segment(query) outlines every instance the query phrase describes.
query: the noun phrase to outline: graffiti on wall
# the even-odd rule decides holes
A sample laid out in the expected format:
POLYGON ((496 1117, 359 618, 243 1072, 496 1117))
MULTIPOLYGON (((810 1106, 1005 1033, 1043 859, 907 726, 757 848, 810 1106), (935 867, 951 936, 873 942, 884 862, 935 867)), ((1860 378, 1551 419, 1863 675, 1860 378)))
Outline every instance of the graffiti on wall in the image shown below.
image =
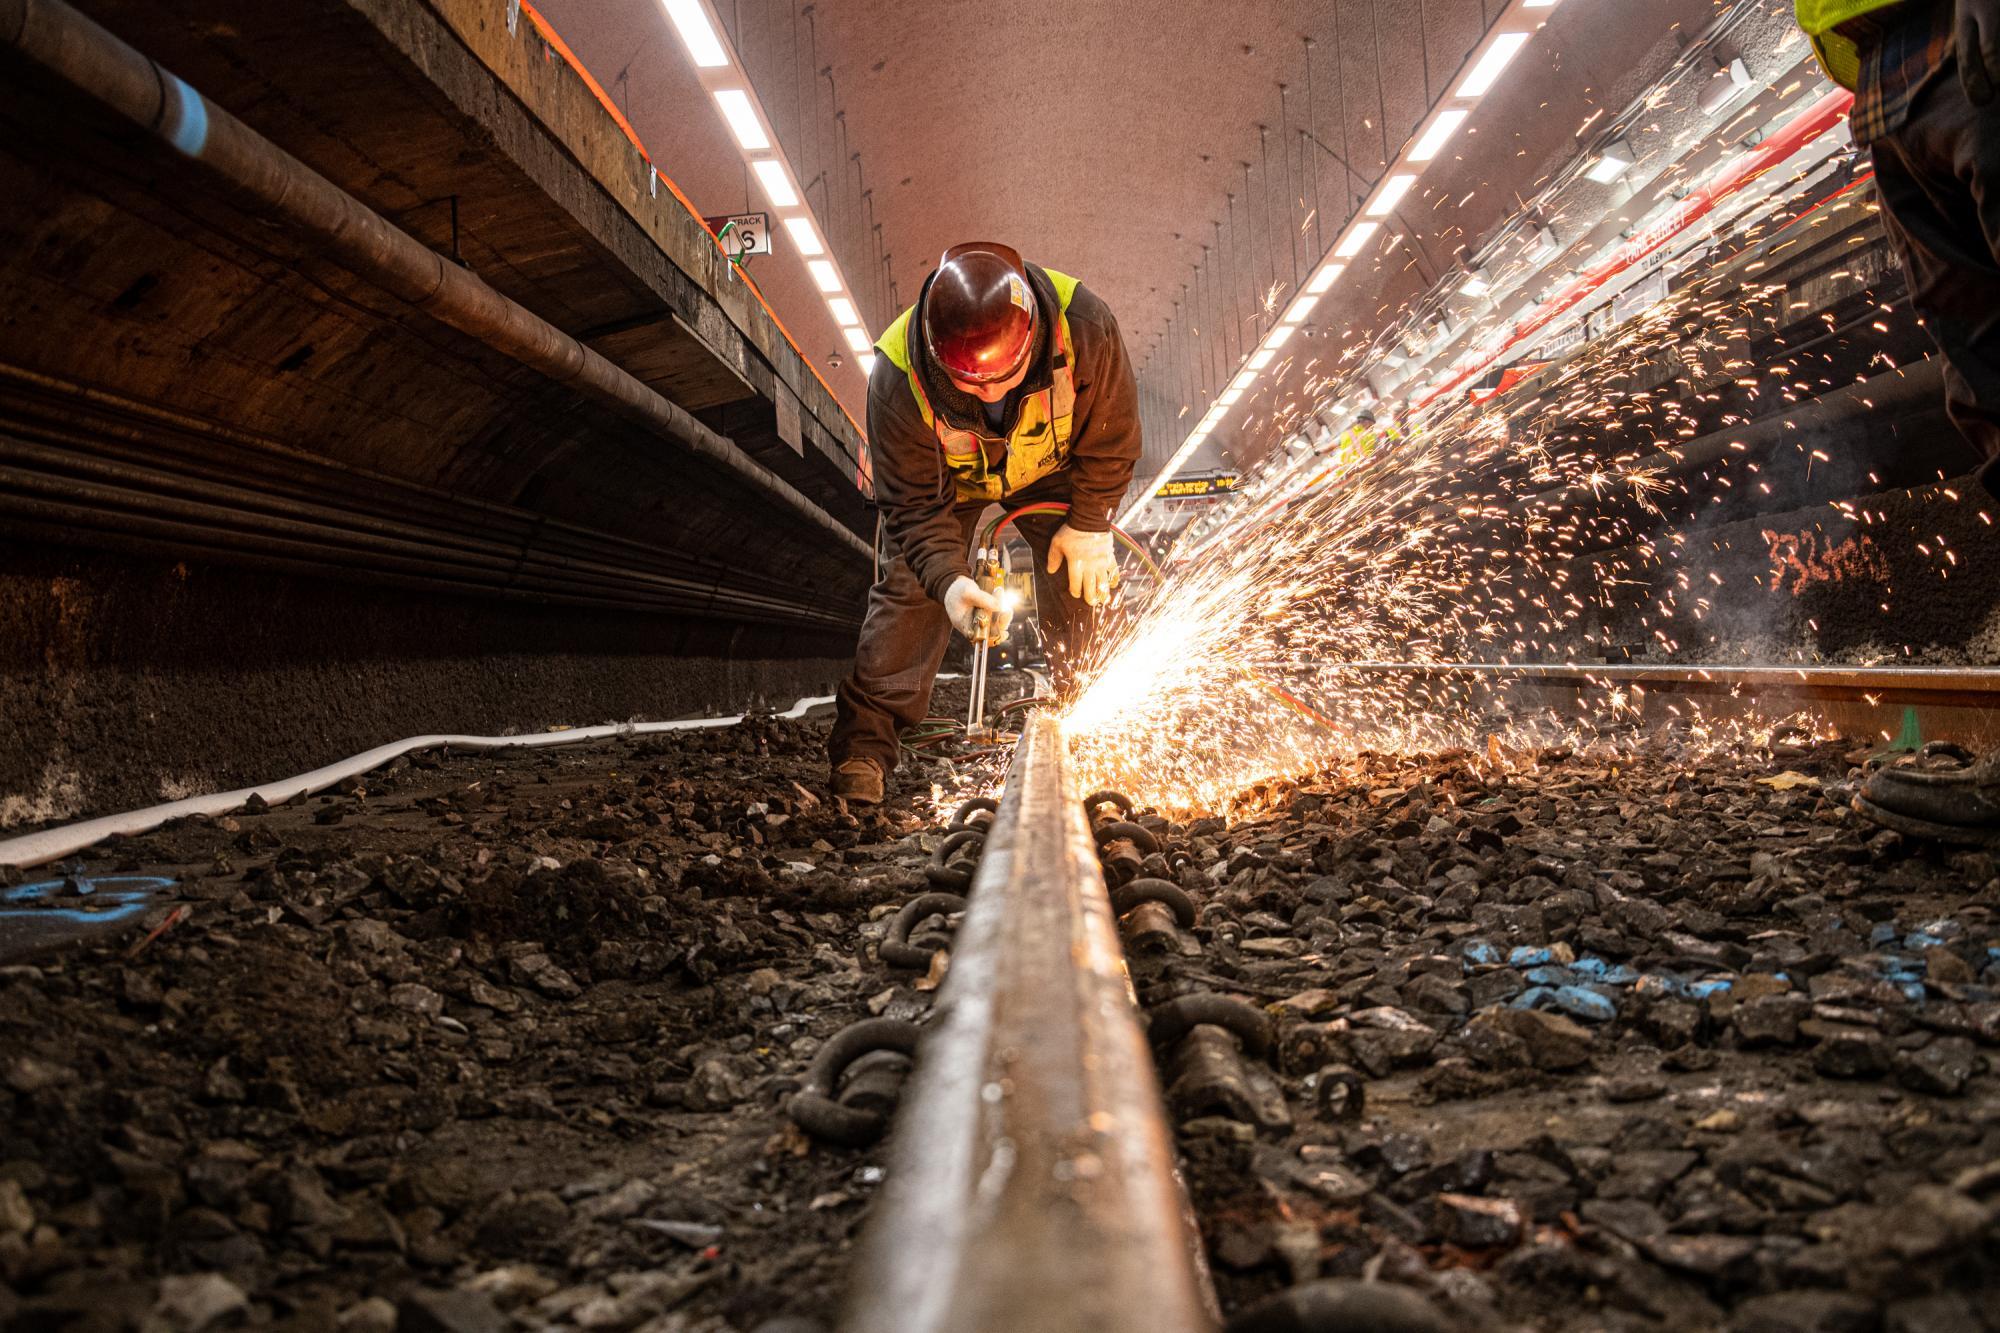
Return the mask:
POLYGON ((1891 576, 1889 561, 1870 536, 1860 533, 1837 543, 1827 534, 1818 530, 1786 534, 1764 529, 1762 535, 1768 544, 1772 570, 1769 586, 1773 591, 1785 591, 1797 597, 1813 586, 1859 582, 1888 583, 1891 576))

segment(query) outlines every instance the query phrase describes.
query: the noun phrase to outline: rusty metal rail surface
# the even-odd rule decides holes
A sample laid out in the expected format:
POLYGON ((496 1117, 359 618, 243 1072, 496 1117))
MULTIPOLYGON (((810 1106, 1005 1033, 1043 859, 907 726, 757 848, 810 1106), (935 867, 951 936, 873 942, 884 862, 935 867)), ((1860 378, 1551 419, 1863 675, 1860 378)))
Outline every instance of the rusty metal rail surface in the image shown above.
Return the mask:
POLYGON ((1559 706, 1564 699, 1598 691, 1627 690, 1633 712, 1645 714, 1650 706, 1685 698, 1697 701, 1707 717, 1716 718, 1736 712, 1769 716, 1781 710, 1802 713, 1851 737, 1873 737, 1903 745, 1945 739, 1981 749, 2000 745, 2000 667, 1865 667, 1838 665, 1761 666, 1433 663, 1376 662, 1349 663, 1345 670, 1431 682, 1523 691, 1559 706))
POLYGON ((1057 722, 1037 713, 1024 731, 985 847, 935 1019, 919 1046, 917 1067, 891 1131, 889 1179, 869 1221, 841 1326, 848 1333, 1196 1333, 1219 1323, 1176 1167, 1157 1078, 1136 1011, 1102 872, 1057 722))
POLYGON ((1850 701, 1879 698, 1900 702, 2000 708, 2000 667, 1864 667, 1829 665, 1787 666, 1654 666, 1630 664, 1528 664, 1356 662, 1349 668, 1353 671, 1449 679, 1486 679, 1556 687, 1637 685, 1653 690, 1701 694, 1742 693, 1850 701))

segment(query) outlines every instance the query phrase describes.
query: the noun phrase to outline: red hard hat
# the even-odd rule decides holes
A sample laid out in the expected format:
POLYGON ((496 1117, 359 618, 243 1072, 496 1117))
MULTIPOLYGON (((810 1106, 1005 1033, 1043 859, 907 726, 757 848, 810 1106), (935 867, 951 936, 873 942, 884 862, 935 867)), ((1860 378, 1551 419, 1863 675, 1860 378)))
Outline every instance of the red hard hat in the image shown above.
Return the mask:
POLYGON ((978 384, 996 383, 1011 378, 1028 362, 1035 340, 1038 306, 1028 281, 1026 265, 1017 251, 1000 243, 976 242, 955 246, 945 252, 924 296, 921 324, 927 349, 932 359, 954 380, 978 384))

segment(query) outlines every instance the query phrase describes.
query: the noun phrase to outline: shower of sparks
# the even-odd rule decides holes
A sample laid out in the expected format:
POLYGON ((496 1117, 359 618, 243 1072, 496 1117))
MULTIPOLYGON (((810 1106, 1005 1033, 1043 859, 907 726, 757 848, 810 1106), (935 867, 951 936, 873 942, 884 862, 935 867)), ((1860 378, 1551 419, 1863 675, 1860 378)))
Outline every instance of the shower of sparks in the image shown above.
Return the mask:
MULTIPOLYGON (((1574 355, 1542 390, 1531 418, 1462 404, 1351 468, 1324 457, 1279 461, 1256 482, 1256 516, 1202 542, 1183 541, 1160 581, 1109 620, 1063 706, 1063 722, 1086 787, 1113 787, 1169 812, 1224 811, 1253 783, 1332 768, 1358 750, 1415 751, 1461 748, 1497 757, 1510 747, 1580 743, 1630 730, 1644 691, 1608 683, 1584 692, 1580 709, 1527 705, 1492 675, 1450 670, 1456 665, 1591 664, 1613 650, 1656 661, 1695 661, 1723 640, 1709 631, 1726 592, 1726 553, 1710 531, 1755 514, 1749 492, 1768 500, 1774 480, 1798 490, 1831 460, 1793 433, 1754 449, 1726 439, 1737 427, 1837 389, 1830 349, 1806 344, 1794 355, 1778 331, 1793 321, 1782 282, 1758 282, 1770 254, 1715 270, 1574 355), (1743 351, 1760 341, 1767 350, 1756 364, 1743 351)), ((1309 377, 1306 393, 1273 409, 1280 428, 1354 389, 1366 350, 1351 347, 1336 372, 1309 377)), ((1902 585, 1947 575, 1956 560, 1938 542, 1931 571, 1905 566, 1881 591, 1885 624, 1902 585)), ((1689 704, 1663 709, 1715 744, 1745 740, 1742 723, 1714 724, 1689 704)), ((1811 218, 1805 228, 1854 225, 1860 203, 1850 199, 1811 218)), ((1760 585, 1728 588, 1732 616, 1768 597, 1760 585)), ((1883 518, 1854 503, 1834 502, 1835 518, 1867 526, 1883 518)))

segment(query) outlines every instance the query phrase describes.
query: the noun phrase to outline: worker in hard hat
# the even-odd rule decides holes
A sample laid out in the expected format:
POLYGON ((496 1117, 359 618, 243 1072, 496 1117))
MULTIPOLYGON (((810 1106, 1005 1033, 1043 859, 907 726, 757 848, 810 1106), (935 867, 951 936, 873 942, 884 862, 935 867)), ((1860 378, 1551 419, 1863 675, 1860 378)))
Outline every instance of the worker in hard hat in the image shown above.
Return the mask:
MULTIPOLYGON (((1830 77, 1856 94, 1850 120, 1854 140, 1870 147, 1886 232, 1905 272, 1912 304, 1940 351, 1950 419, 1983 460, 1977 473, 1988 491, 2000 497, 2000 0, 1796 0, 1797 17, 1830 77)), ((1947 772, 1891 767, 1876 770, 1853 800, 1859 813, 1909 836, 2000 849, 2000 751, 1977 763, 1947 772)))
POLYGON ((1352 425, 1338 437, 1333 446, 1332 455, 1334 466, 1343 472, 1373 458, 1379 449, 1403 438, 1392 423, 1383 426, 1374 408, 1362 408, 1352 425))
POLYGON ((1052 669, 1060 684, 1090 626, 1089 608, 1106 604, 1117 574, 1110 528, 1141 454, 1141 432, 1135 376, 1117 322, 1106 305, 1073 277, 1026 262, 1010 246, 979 241, 947 250, 915 301, 883 334, 868 389, 868 436, 889 558, 870 595, 853 674, 840 686, 829 750, 834 794, 854 804, 877 804, 900 757, 899 731, 928 716, 933 685, 953 631, 993 643, 1004 637, 1013 608, 978 585, 968 560, 972 532, 992 504, 1067 503, 1068 514, 1024 517, 1016 525, 1034 553, 1036 601, 1052 669))
POLYGON ((1886 232, 1907 276, 1911 302, 1941 352, 1950 419, 1984 461, 1979 473, 1989 491, 2000 491, 2000 238, 2000 6, 2000 0, 1796 0, 1796 14, 1830 78, 1857 94, 1849 120, 1855 140, 1871 148, 1886 232))

